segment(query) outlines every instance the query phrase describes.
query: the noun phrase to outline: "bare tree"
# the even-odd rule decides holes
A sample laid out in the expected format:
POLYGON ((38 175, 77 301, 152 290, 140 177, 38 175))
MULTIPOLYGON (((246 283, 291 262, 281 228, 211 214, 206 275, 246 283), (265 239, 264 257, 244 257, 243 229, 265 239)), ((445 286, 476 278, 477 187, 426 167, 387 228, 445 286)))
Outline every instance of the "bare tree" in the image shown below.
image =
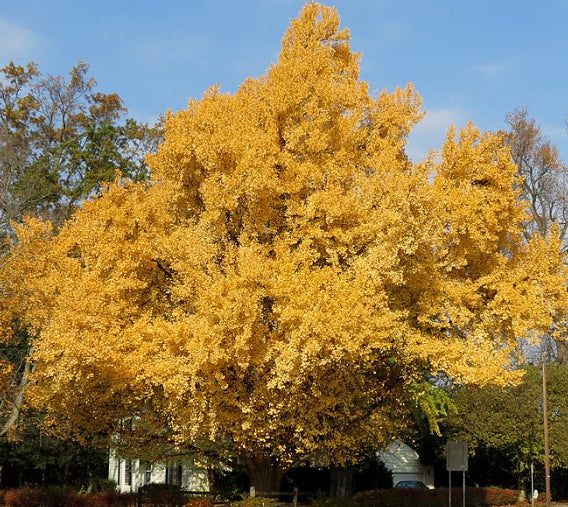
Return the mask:
POLYGON ((549 233, 554 224, 558 225, 565 251, 568 247, 568 169, 562 161, 558 150, 543 134, 539 126, 534 119, 528 117, 527 109, 519 109, 508 115, 505 120, 510 129, 505 135, 505 140, 511 148, 511 153, 514 161, 518 166, 520 175, 524 177, 522 185, 522 197, 527 200, 530 205, 531 216, 526 225, 526 232, 528 236, 537 231, 544 235, 549 233))
MULTIPOLYGON (((530 215, 525 224, 525 234, 529 237, 535 232, 547 236, 553 227, 557 227, 563 243, 563 250, 568 252, 568 169, 561 159, 559 151, 543 134, 535 119, 529 118, 527 110, 523 108, 510 113, 505 120, 510 130, 504 134, 505 142, 510 146, 512 158, 517 165, 519 173, 523 178, 521 186, 522 196, 530 205, 530 215)), ((531 351, 539 357, 545 354, 549 357, 554 357, 559 363, 568 362, 568 344, 566 339, 556 339, 545 335, 537 351, 530 347, 531 351)), ((560 328, 566 328, 566 323, 555 323, 560 328)), ((523 347, 526 353, 527 348, 523 347)))

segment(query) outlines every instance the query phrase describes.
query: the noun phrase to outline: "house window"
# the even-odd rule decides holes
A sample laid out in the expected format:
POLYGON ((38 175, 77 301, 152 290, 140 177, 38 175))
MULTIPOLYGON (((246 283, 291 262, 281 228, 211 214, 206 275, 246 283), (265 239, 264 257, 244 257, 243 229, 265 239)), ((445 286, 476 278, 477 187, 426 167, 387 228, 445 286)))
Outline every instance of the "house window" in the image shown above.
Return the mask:
POLYGON ((168 466, 166 469, 166 484, 177 486, 181 486, 182 478, 182 465, 176 465, 172 466, 168 466))
POLYGON ((145 484, 149 484, 151 481, 151 469, 149 464, 145 470, 144 479, 145 484))
POLYGON ((130 460, 125 460, 125 485, 130 486, 132 485, 132 461, 130 460))

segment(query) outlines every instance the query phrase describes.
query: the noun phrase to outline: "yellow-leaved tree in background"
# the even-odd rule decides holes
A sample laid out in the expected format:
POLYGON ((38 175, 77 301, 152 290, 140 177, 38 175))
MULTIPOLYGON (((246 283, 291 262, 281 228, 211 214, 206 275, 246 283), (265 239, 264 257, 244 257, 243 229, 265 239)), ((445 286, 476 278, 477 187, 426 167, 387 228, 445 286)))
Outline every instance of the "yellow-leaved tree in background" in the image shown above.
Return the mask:
POLYGON ((23 316, 36 334, 33 357, 36 365, 28 401, 46 410, 56 429, 65 434, 116 435, 140 432, 185 448, 194 447, 239 456, 258 491, 276 490, 285 471, 297 460, 315 455, 334 462, 352 459, 363 446, 379 447, 397 435, 405 421, 408 393, 427 373, 467 383, 510 382, 516 373, 508 368, 518 338, 549 330, 567 310, 566 274, 557 237, 524 239, 521 231, 526 207, 520 202, 516 169, 500 137, 481 133, 471 124, 458 134, 451 130, 440 154, 415 165, 405 156, 405 142, 412 126, 421 119, 420 101, 411 86, 373 97, 359 75, 359 55, 350 51, 348 31, 340 29, 336 10, 308 3, 286 33, 278 61, 262 78, 246 80, 235 94, 223 94, 216 87, 166 120, 165 140, 157 154, 150 157, 151 182, 138 184, 121 182, 111 185, 102 197, 87 203, 55 236, 40 222, 29 221, 21 230, 9 272, 4 272, 6 292, 16 294, 23 316))

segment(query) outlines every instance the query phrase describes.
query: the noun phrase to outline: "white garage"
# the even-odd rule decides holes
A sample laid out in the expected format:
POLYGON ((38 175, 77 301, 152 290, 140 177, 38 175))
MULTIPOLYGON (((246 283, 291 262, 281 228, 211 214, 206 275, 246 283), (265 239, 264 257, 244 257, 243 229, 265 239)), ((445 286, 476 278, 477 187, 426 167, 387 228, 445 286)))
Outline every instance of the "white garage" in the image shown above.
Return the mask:
POLYGON ((392 471, 393 479, 393 485, 401 481, 420 481, 430 488, 434 488, 434 470, 432 466, 426 466, 421 463, 417 452, 407 445, 400 441, 396 440, 390 444, 388 448, 384 451, 379 453, 379 457, 384 463, 387 468, 392 471))

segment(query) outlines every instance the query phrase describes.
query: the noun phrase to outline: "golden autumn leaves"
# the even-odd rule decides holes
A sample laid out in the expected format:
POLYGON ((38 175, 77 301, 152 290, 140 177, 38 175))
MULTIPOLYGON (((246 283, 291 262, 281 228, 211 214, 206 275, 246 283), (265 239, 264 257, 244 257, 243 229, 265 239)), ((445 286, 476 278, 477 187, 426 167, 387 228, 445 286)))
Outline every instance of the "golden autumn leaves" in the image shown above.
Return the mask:
POLYGON ((317 452, 341 461, 366 444, 379 445, 397 434, 403 424, 408 387, 427 372, 465 382, 507 382, 515 375, 506 369, 518 338, 550 330, 555 318, 566 314, 566 272, 556 238, 523 240, 524 207, 519 198, 516 170, 499 136, 479 133, 471 124, 457 136, 451 131, 440 155, 414 165, 404 154, 406 136, 421 117, 420 100, 411 87, 373 98, 359 75, 359 55, 350 52, 348 31, 340 31, 336 10, 308 3, 285 35, 279 60, 262 78, 247 80, 233 96, 213 88, 183 111, 168 115, 165 140, 157 154, 149 158, 152 179, 143 185, 117 181, 100 198, 88 203, 56 234, 47 237, 45 224, 31 221, 22 230, 4 283, 22 309, 21 316, 36 333, 33 358, 36 365, 29 401, 74 426, 101 433, 119 431, 120 422, 133 417, 148 435, 167 435, 180 445, 198 441, 223 442, 244 459, 252 475, 259 462, 278 463, 283 471, 293 461, 317 452))

